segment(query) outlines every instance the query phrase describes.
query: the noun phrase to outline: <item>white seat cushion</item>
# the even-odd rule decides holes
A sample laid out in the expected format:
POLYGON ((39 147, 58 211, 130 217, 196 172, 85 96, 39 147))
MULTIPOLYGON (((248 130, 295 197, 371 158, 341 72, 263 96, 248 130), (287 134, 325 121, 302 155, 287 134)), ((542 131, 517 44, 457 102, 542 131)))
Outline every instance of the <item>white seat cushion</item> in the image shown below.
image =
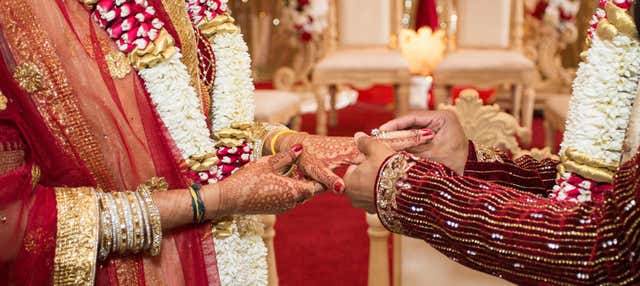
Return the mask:
POLYGON ((523 55, 517 52, 502 50, 460 50, 447 54, 444 58, 438 65, 434 71, 434 75, 436 82, 465 81, 470 77, 486 77, 510 79, 517 81, 529 81, 534 79, 536 70, 534 63, 523 55))
POLYGON ((255 90, 255 103, 256 107, 255 116, 256 121, 259 121, 273 123, 288 124, 291 118, 301 113, 300 112, 300 106, 301 98, 296 94, 291 92, 278 90, 255 90))
POLYGON ((358 49, 356 50, 340 50, 330 53, 317 64, 314 72, 337 71, 382 71, 409 70, 408 64, 399 51, 386 49, 358 49))

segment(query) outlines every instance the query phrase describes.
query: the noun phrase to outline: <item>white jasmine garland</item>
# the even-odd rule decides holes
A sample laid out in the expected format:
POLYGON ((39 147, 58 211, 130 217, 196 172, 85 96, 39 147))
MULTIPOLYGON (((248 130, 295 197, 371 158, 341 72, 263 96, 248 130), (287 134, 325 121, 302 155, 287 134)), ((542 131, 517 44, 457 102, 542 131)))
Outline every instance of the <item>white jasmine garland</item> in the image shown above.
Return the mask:
POLYGON ((219 33, 214 36, 213 44, 213 49, 216 60, 216 71, 212 98, 213 106, 212 130, 216 131, 228 127, 235 122, 252 122, 254 118, 254 113, 255 107, 253 95, 254 89, 253 81, 251 75, 251 62, 247 46, 240 33, 219 33))
POLYGON ((201 102, 194 88, 189 84, 190 78, 185 65, 181 61, 182 54, 178 52, 168 59, 152 67, 139 71, 139 74, 143 80, 155 108, 184 159, 188 158, 193 155, 198 155, 208 153, 215 149, 215 145, 210 136, 210 132, 206 123, 206 118, 201 112, 201 102))
POLYGON ((226 286, 266 286, 268 282, 267 249, 261 237, 256 235, 252 236, 240 237, 236 223, 232 224, 233 230, 233 234, 229 237, 222 239, 214 238, 215 247, 221 285, 226 286))
POLYGON ((640 47, 637 41, 619 33, 612 41, 604 41, 594 35, 591 46, 587 53, 587 60, 581 63, 577 72, 577 76, 573 84, 573 95, 570 100, 565 132, 561 146, 561 154, 571 147, 582 153, 589 154, 592 158, 602 160, 608 163, 617 164, 621 157, 623 143, 628 122, 639 79, 640 65, 640 47))

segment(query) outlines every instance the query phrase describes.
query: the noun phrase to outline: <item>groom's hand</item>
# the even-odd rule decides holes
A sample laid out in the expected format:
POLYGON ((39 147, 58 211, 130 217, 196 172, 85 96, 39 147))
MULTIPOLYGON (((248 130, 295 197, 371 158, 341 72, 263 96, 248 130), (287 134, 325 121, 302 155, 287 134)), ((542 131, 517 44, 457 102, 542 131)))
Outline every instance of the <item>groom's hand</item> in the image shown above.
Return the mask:
POLYGON ((464 169, 468 155, 468 140, 460 123, 455 113, 448 111, 424 111, 418 112, 392 120, 381 126, 379 130, 387 132, 402 130, 426 128, 434 130, 435 134, 434 139, 425 144, 406 151, 420 157, 429 159, 443 164, 460 174, 464 173, 464 169))
POLYGON ((359 150, 365 158, 361 161, 359 165, 352 165, 347 172, 344 178, 346 185, 345 195, 350 199, 353 206, 357 208, 362 208, 371 213, 375 213, 374 192, 377 174, 384 160, 396 152, 382 141, 360 132, 355 135, 355 140, 359 150))

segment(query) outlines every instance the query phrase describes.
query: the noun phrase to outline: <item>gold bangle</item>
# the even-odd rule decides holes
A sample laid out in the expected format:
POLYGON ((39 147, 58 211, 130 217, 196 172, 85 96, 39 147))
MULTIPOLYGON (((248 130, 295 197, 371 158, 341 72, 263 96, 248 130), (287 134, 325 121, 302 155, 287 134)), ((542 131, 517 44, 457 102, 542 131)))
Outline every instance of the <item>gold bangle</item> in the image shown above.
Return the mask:
POLYGON ((151 234, 152 238, 151 242, 150 253, 151 256, 155 256, 159 254, 162 238, 162 233, 161 220, 158 208, 154 205, 150 194, 149 187, 144 185, 140 185, 137 190, 143 198, 147 211, 149 214, 149 220, 151 228, 152 233, 151 234))
POLYGON ((125 192, 126 196, 131 207, 133 220, 133 249, 131 249, 133 253, 137 253, 141 251, 143 247, 143 236, 144 238, 143 229, 143 221, 141 208, 138 202, 134 193, 132 192, 125 192))
POLYGON ((119 192, 112 193, 114 202, 118 213, 119 222, 118 220, 118 240, 117 244, 118 246, 117 250, 119 254, 124 254, 128 246, 128 231, 129 227, 126 216, 124 203, 121 198, 119 192))
POLYGON ((287 129, 285 130, 279 131, 271 140, 270 145, 271 155, 273 155, 277 153, 275 147, 277 140, 279 137, 285 134, 297 133, 297 131, 287 129))
POLYGON ((101 217, 101 234, 100 243, 99 260, 105 260, 108 256, 112 249, 113 231, 113 218, 111 215, 111 210, 109 204, 107 200, 107 193, 99 192, 100 213, 101 217))

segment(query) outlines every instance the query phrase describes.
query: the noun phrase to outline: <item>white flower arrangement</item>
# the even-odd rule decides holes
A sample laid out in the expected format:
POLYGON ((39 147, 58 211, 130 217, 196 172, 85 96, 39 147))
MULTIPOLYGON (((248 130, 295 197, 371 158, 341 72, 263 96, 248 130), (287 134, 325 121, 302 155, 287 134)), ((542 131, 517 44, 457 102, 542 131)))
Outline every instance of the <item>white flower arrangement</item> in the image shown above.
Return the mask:
POLYGON ((575 24, 574 21, 580 7, 580 1, 562 0, 547 0, 548 5, 544 12, 543 21, 553 25, 557 29, 561 31, 565 29, 569 26, 573 26, 575 24))
POLYGON ((181 153, 183 160, 191 156, 209 153, 215 149, 215 144, 210 135, 205 116, 201 112, 201 102, 194 88, 189 84, 190 77, 185 66, 181 61, 181 53, 177 52, 170 58, 150 68, 140 70, 139 74, 143 80, 154 106, 165 126, 168 130, 177 147, 181 153))
POLYGON ((225 128, 230 127, 232 123, 241 122, 253 122, 255 106, 253 94, 254 90, 253 81, 251 75, 251 61, 245 41, 240 33, 219 33, 214 36, 212 45, 216 60, 216 72, 212 94, 213 110, 212 129, 215 131, 225 128))
POLYGON ((238 228, 235 222, 232 224, 233 230, 233 234, 229 237, 222 239, 214 238, 214 241, 221 285, 226 286, 266 286, 268 282, 267 249, 261 237, 257 235, 242 237, 239 235, 238 228))
POLYGON ((580 64, 573 86, 573 95, 570 100, 565 132, 561 146, 561 154, 571 147, 580 152, 610 164, 617 164, 621 157, 624 138, 633 102, 640 77, 640 47, 637 40, 634 40, 623 34, 619 34, 611 41, 605 41, 594 35, 591 47, 588 51, 586 61, 580 64))
POLYGON ((289 18, 287 22, 291 25, 290 29, 295 30, 298 34, 300 40, 304 42, 308 42, 322 33, 328 26, 328 17, 329 5, 328 0, 287 0, 285 3, 285 16, 289 18))

